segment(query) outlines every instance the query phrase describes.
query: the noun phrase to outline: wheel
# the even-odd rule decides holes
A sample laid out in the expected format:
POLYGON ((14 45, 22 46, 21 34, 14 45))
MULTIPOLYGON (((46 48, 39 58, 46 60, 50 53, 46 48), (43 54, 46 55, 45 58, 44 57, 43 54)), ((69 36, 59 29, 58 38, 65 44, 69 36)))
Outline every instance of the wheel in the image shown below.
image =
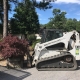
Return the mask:
POLYGON ((64 61, 69 63, 72 62, 72 56, 66 56, 65 58, 64 56, 64 61))

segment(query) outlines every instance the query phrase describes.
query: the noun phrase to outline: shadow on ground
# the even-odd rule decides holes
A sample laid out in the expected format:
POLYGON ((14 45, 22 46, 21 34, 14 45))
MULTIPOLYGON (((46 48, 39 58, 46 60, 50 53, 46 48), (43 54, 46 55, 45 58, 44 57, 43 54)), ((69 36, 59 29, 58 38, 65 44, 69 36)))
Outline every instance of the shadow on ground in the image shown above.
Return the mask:
POLYGON ((22 71, 21 69, 8 69, 5 67, 0 66, 0 80, 24 80, 22 79, 26 78, 31 75, 30 73, 26 71, 22 71))

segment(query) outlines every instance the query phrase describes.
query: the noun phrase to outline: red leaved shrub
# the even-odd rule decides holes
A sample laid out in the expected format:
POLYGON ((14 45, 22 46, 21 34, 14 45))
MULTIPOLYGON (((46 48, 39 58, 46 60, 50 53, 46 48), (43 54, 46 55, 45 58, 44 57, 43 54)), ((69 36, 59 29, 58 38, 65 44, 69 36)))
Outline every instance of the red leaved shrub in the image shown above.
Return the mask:
POLYGON ((25 52, 27 55, 28 51, 28 42, 26 40, 22 40, 17 37, 18 36, 9 35, 3 39, 0 43, 0 52, 4 58, 6 58, 14 56, 25 55, 25 52))

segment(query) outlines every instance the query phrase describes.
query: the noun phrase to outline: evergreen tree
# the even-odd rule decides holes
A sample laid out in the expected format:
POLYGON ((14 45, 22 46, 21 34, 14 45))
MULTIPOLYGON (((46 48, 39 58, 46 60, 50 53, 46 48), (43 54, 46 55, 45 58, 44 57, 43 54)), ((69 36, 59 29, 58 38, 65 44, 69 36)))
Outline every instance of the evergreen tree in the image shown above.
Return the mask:
POLYGON ((32 2, 29 0, 25 0, 25 2, 23 3, 19 3, 15 10, 13 10, 17 13, 14 14, 14 19, 11 19, 11 25, 12 23, 11 27, 12 33, 22 33, 22 34, 31 33, 37 32, 39 28, 39 22, 37 13, 35 11, 35 7, 34 7, 32 2), (17 32, 17 31, 18 31, 19 32, 17 32))

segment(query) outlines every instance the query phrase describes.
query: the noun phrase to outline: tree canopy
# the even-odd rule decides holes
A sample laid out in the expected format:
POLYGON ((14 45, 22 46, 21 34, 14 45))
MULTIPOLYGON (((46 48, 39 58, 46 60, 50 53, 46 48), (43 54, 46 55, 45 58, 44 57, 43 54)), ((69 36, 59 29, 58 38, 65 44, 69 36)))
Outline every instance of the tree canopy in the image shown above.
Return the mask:
MULTIPOLYGON (((38 2, 36 0, 28 0, 28 1, 30 1, 32 4, 34 8, 39 8, 39 9, 42 9, 45 10, 45 9, 48 9, 52 7, 51 4, 49 2, 44 2, 44 1, 43 2, 38 2)), ((3 11, 3 7, 4 5, 3 5, 3 0, 0 1, 0 33, 4 32, 4 29, 2 24, 3 24, 3 20, 4 18, 3 18, 3 13, 4 11, 3 11), (1 32, 1 31, 3 31, 1 32)), ((16 7, 19 7, 19 5, 22 5, 20 4, 20 0, 6 0, 8 3, 5 4, 8 6, 8 8, 6 8, 8 13, 8 10, 11 10, 11 7, 12 6, 11 3, 16 3, 16 7)), ((27 2, 27 0, 21 0, 21 2, 23 4, 27 2)), ((4 22, 4 24, 6 25, 5 27, 7 27, 7 24, 5 23, 9 21, 4 22)), ((35 15, 36 18, 39 17, 35 15)), ((6 15, 8 19, 8 15, 6 15)), ((30 6, 30 5, 27 5, 30 6)), ((35 11, 34 9, 33 10, 35 11)), ((14 11, 17 12, 17 11, 14 11)), ((13 20, 15 20, 13 19, 13 20)), ((35 25, 33 24, 33 25, 35 25)), ((7 31, 5 30, 5 31, 7 31)), ((15 9, 16 10, 16 9, 15 9)), ((28 13, 28 12, 27 12, 28 13)), ((4 13, 5 14, 5 13, 4 13)), ((7 14, 7 13, 6 13, 7 14)), ((15 21, 14 21, 15 22, 15 21)), ((22 23, 23 24, 23 23, 22 23)), ((37 23, 38 24, 38 23, 37 23)))
POLYGON ((39 22, 37 12, 36 14, 35 9, 31 1, 29 0, 28 0, 24 3, 19 3, 15 10, 13 10, 17 13, 14 14, 14 18, 11 19, 11 27, 12 33, 23 33, 21 34, 32 33, 37 32, 39 28, 39 22))
MULTIPOLYGON (((43 2, 37 2, 36 0, 21 0, 21 3, 20 0, 8 0, 8 10, 11 10, 11 5, 9 4, 13 3, 17 3, 14 12, 15 10, 14 18, 11 19, 11 27, 12 33, 21 33, 25 34, 26 33, 31 33, 29 32, 34 33, 36 33, 40 27, 41 26, 46 26, 48 28, 54 28, 61 29, 69 31, 75 29, 75 30, 79 30, 80 28, 79 26, 80 22, 80 21, 76 21, 78 20, 74 18, 75 19, 69 19, 65 17, 67 16, 64 16, 68 13, 67 12, 63 12, 59 9, 53 9, 53 16, 47 24, 43 25, 39 25, 38 15, 37 14, 35 10, 35 8, 37 8, 45 10, 53 7, 52 6, 50 3, 51 2, 44 2, 45 1, 43 0, 43 2)), ((1 0, 0 3, 0 33, 2 33, 3 27, 2 23, 3 25, 3 0, 1 0)))
POLYGON ((49 19, 51 20, 46 24, 44 26, 48 27, 46 28, 50 28, 63 29, 65 31, 75 30, 79 30, 80 28, 80 24, 79 26, 80 22, 80 21, 76 21, 78 20, 74 18, 73 19, 69 18, 66 18, 65 14, 66 16, 67 12, 63 12, 59 9, 53 9, 53 13, 52 11, 53 15, 53 17, 49 19))

